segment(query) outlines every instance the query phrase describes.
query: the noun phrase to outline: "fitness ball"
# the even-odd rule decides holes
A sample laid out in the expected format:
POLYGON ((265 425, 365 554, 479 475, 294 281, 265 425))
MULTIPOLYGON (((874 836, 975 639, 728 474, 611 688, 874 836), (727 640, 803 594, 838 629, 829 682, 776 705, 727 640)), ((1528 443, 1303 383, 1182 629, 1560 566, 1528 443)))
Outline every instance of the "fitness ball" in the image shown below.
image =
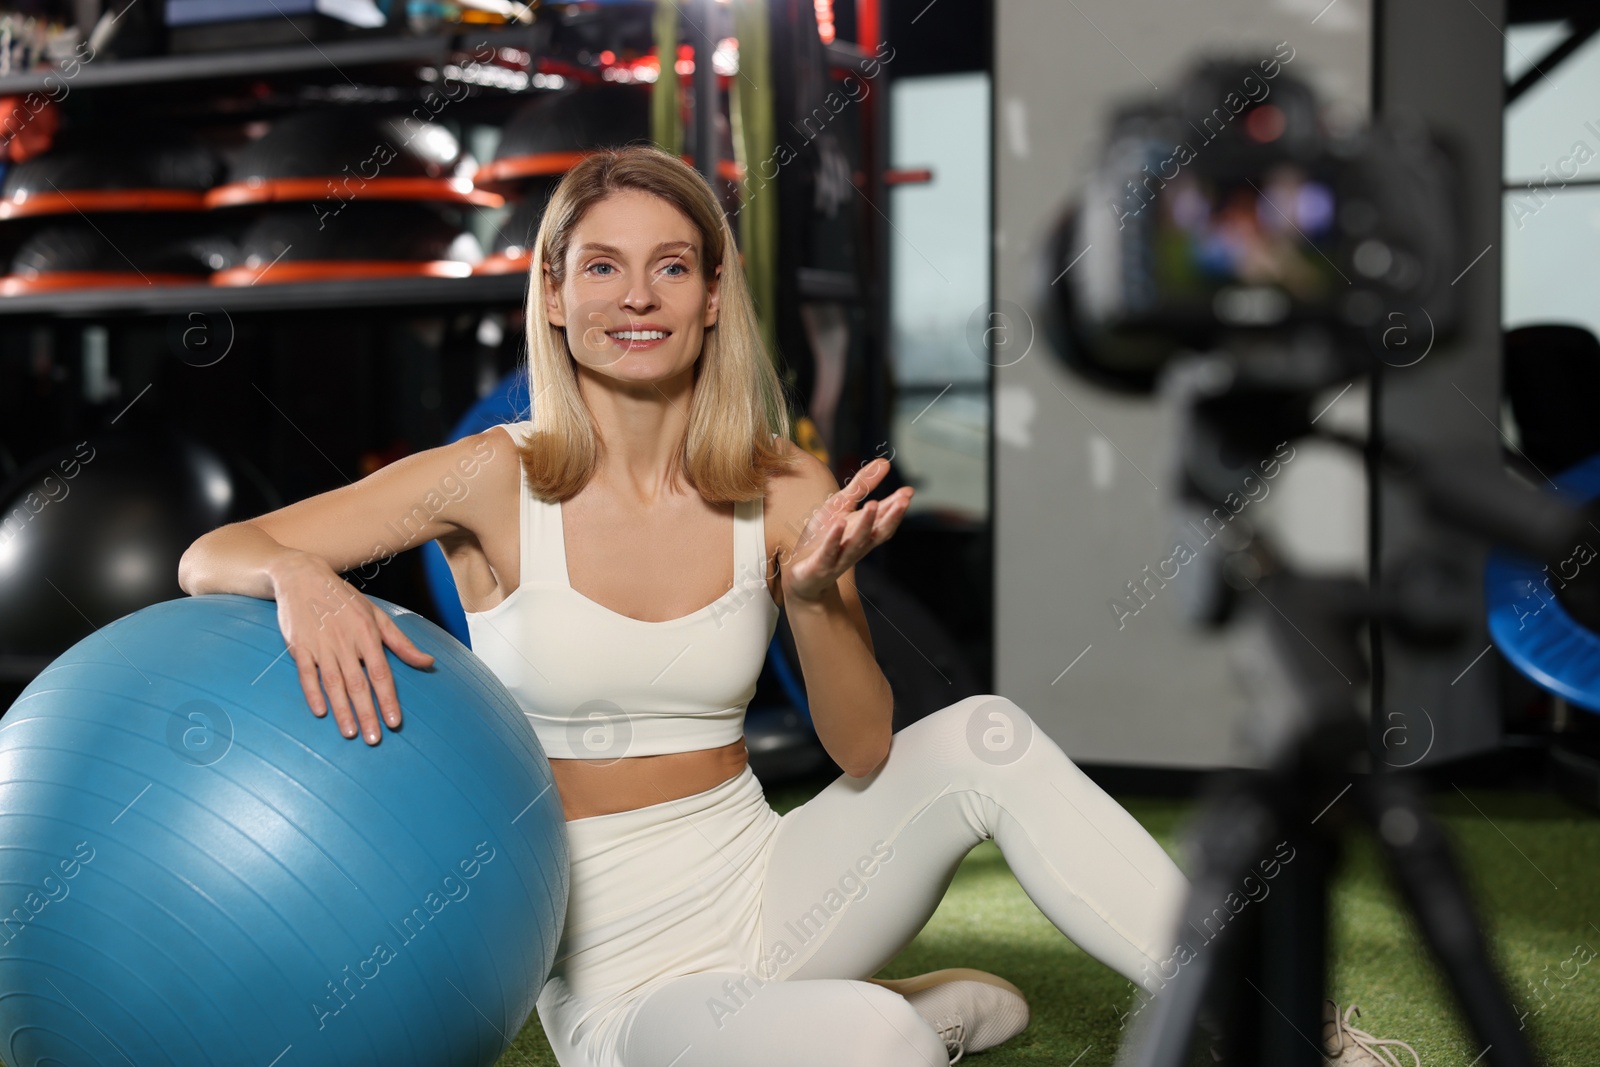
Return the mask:
POLYGON ((554 959, 568 899, 569 861, 562 810, 546 757, 511 695, 471 653, 417 613, 373 599, 435 663, 420 671, 388 655, 404 719, 375 746, 343 738, 332 719, 311 714, 277 623, 275 601, 218 593, 160 603, 118 620, 69 648, 27 687, 0 723, 0 1050, 10 1067, 126 1067, 127 1063, 484 1067, 499 1059, 531 1014, 554 959))

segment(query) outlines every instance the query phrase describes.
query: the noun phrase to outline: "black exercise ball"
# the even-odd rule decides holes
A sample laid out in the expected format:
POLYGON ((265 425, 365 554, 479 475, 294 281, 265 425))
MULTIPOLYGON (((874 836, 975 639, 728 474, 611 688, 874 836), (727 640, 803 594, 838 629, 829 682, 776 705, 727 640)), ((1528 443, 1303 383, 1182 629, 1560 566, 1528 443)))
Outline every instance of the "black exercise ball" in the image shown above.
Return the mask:
POLYGON ((178 559, 196 538, 221 525, 262 514, 281 505, 275 493, 254 470, 173 429, 148 429, 92 435, 79 442, 58 446, 28 461, 0 492, 0 653, 55 656, 100 627, 151 604, 184 596, 177 582, 178 559))

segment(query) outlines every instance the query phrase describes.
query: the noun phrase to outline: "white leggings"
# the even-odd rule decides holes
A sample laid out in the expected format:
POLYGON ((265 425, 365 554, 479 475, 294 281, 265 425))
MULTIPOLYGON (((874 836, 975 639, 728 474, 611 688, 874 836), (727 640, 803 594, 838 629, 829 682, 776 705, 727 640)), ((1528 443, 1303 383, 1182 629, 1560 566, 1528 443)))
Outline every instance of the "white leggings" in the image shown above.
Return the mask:
POLYGON ((942 709, 895 733, 886 762, 867 778, 839 777, 811 800, 779 817, 768 808, 741 839, 757 839, 744 875, 728 880, 751 898, 742 966, 667 975, 621 1010, 606 1057, 621 1067, 853 1067, 946 1067, 948 1055, 934 1028, 898 993, 866 981, 899 953, 931 918, 964 856, 980 841, 993 838, 1024 891, 1047 918, 1084 951, 1135 982, 1172 952, 1187 882, 1181 871, 1135 819, 1087 777, 1020 707, 1002 697, 978 694, 942 709))

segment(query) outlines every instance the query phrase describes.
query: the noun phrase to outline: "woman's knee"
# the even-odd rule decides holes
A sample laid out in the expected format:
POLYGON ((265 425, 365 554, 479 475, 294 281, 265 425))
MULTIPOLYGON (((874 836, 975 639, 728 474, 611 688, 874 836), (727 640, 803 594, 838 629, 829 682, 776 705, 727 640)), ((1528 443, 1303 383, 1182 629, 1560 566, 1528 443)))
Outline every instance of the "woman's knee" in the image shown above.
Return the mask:
POLYGON ((863 1000, 859 1026, 854 1028, 860 1039, 852 1045, 846 1064, 850 1067, 947 1067, 949 1054, 943 1040, 931 1024, 900 994, 871 982, 851 982, 863 1000))
POLYGON ((630 1067, 667 1067, 667 1063, 743 1067, 756 1062, 800 1067, 948 1067, 948 1052, 934 1027, 900 994, 871 982, 835 979, 747 982, 734 991, 731 982, 741 977, 732 973, 702 972, 675 979, 646 997, 629 1016, 618 1044, 619 1059, 630 1067))
POLYGON ((1008 765, 1022 758, 1043 735, 1027 711, 1008 698, 995 694, 978 694, 963 699, 936 711, 901 730, 908 742, 927 748, 930 756, 958 762, 976 761, 988 765, 1008 765))

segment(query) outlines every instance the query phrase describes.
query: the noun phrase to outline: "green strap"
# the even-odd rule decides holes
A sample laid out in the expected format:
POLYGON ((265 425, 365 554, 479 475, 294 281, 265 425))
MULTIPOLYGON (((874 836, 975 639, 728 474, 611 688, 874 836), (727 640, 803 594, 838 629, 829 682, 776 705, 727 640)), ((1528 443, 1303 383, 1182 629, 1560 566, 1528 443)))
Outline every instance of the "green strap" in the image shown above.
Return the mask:
POLYGON ((732 79, 730 107, 736 159, 746 169, 738 229, 745 270, 762 329, 765 348, 781 368, 775 329, 778 201, 774 174, 776 139, 772 79, 770 19, 767 0, 731 0, 734 33, 739 45, 740 74, 732 79))
POLYGON ((682 155, 683 138, 682 119, 679 104, 679 81, 676 68, 679 34, 678 6, 673 2, 658 2, 653 21, 653 35, 660 64, 659 76, 652 87, 651 104, 651 139, 663 149, 675 155, 682 155))

